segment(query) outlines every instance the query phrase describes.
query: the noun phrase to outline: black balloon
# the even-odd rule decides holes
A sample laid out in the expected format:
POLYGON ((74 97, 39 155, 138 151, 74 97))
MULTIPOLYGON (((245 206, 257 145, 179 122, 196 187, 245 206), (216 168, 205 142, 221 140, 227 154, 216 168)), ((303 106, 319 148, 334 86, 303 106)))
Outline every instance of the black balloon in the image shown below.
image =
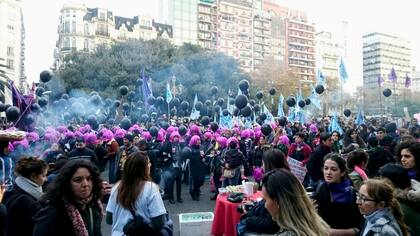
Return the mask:
POLYGON ((255 100, 254 99, 250 99, 249 102, 250 105, 253 106, 255 105, 255 100))
POLYGON ((201 123, 203 126, 207 126, 210 122, 210 120, 208 116, 203 116, 201 119, 201 123))
POLYGON ((230 105, 234 105, 235 104, 235 100, 233 99, 229 99, 229 103, 230 105))
POLYGON ((185 111, 188 110, 189 106, 189 103, 187 101, 183 101, 181 104, 181 109, 185 111))
POLYGON ((69 95, 67 94, 62 94, 61 98, 68 100, 69 99, 69 95))
POLYGON ((263 97, 264 96, 262 91, 258 91, 256 94, 257 99, 261 100, 263 97))
POLYGON ((298 103, 299 107, 304 108, 306 104, 304 100, 300 100, 298 103))
POLYGON ((276 89, 275 88, 271 88, 269 91, 269 94, 273 96, 274 95, 276 94, 276 89))
POLYGON ((45 107, 48 103, 48 99, 44 97, 40 97, 38 100, 38 104, 42 107, 45 107))
POLYGON ((127 100, 131 102, 133 102, 135 100, 136 94, 134 91, 130 91, 127 96, 127 100))
POLYGON ((263 124, 261 128, 261 132, 266 136, 270 135, 272 131, 272 127, 268 124, 263 124))
POLYGON ((316 93, 318 94, 322 94, 323 93, 325 89, 323 85, 317 85, 315 88, 316 93))
POLYGON ((120 121, 120 127, 125 130, 128 130, 131 126, 131 120, 129 118, 125 117, 120 121))
POLYGON ((228 116, 229 115, 229 111, 226 109, 225 108, 222 112, 223 117, 224 116, 228 116))
POLYGON ((202 109, 203 103, 199 101, 195 104, 195 109, 199 111, 202 109))
POLYGON ((386 97, 388 97, 392 95, 392 91, 388 88, 387 88, 383 90, 383 95, 386 97))
POLYGON ((0 112, 4 112, 6 109, 6 105, 0 101, 0 112))
POLYGON ((305 99, 305 104, 308 105, 312 104, 311 103, 311 100, 308 98, 305 99))
POLYGON ((347 117, 349 117, 351 114, 351 110, 349 109, 345 109, 344 111, 344 115, 347 117))
POLYGON ((211 104, 212 104, 210 100, 206 100, 205 102, 206 106, 211 106, 211 104))
POLYGON ((187 129, 186 126, 182 125, 180 125, 178 129, 179 134, 182 136, 183 136, 187 133, 187 129))
POLYGON ((6 109, 6 116, 9 121, 15 121, 19 118, 21 113, 18 107, 14 106, 11 106, 6 109))
POLYGON ((163 105, 165 101, 163 97, 161 96, 160 96, 156 98, 156 103, 159 105, 163 105))
POLYGON ((214 95, 216 95, 218 92, 218 88, 215 86, 214 85, 211 89, 211 93, 214 95))
POLYGON ((148 118, 149 118, 147 114, 142 114, 141 117, 142 122, 147 122, 148 118))
POLYGON ((241 111, 237 108, 234 108, 233 114, 234 116, 238 116, 240 112, 241 111))
MULTIPOLYGON (((41 111, 41 108, 39 104, 37 103, 33 103, 31 106, 31 111, 35 113, 37 113, 41 111)), ((1 108, 0 110, 1 112, 1 108)))
POLYGON ((212 122, 210 125, 210 129, 214 132, 216 132, 217 131, 219 127, 217 123, 216 122, 212 122))
POLYGON ((130 106, 129 103, 123 103, 122 106, 123 110, 127 112, 128 111, 130 110, 130 106))
POLYGON ((137 86, 142 86, 143 84, 143 80, 141 79, 137 79, 136 82, 137 86))
POLYGON ((219 113, 221 109, 222 108, 218 105, 214 106, 214 111, 215 113, 219 113))
POLYGON ((45 91, 46 90, 42 87, 37 87, 35 92, 37 96, 41 97, 45 91))
POLYGON ((121 102, 119 100, 115 100, 114 103, 114 107, 117 108, 121 105, 121 102))
POLYGON ((159 129, 155 126, 153 126, 149 128, 149 132, 152 137, 157 137, 159 129))
POLYGON ((290 107, 292 107, 296 105, 296 101, 294 97, 288 97, 286 100, 286 104, 290 107))
POLYGON ((223 98, 219 98, 217 101, 217 103, 219 106, 223 106, 224 104, 224 99, 223 98))
POLYGON ((267 119, 267 115, 265 113, 261 113, 259 116, 259 118, 263 121, 265 121, 267 119))
POLYGON ((44 83, 46 83, 50 81, 52 76, 51 72, 47 70, 45 70, 41 72, 40 75, 40 81, 44 83))
POLYGON ((253 108, 254 108, 254 112, 258 113, 261 109, 259 105, 260 104, 255 104, 253 108))
POLYGON ((283 116, 283 117, 280 118, 278 122, 280 126, 284 126, 282 127, 286 126, 287 122, 287 118, 283 116))
POLYGON ((90 103, 96 106, 97 106, 101 105, 102 101, 100 96, 97 94, 96 94, 89 98, 90 103))
POLYGON ((153 96, 149 96, 147 99, 147 103, 150 105, 154 105, 156 101, 156 100, 153 96))
POLYGON ((176 98, 173 98, 170 102, 171 107, 177 107, 180 105, 180 101, 179 98, 175 97, 176 98))
POLYGON ((160 123, 160 127, 164 129, 165 130, 167 130, 169 126, 169 123, 167 121, 163 121, 160 123))
POLYGON ((248 89, 249 87, 249 82, 246 80, 241 80, 239 83, 239 89, 242 91, 244 91, 248 89))
POLYGON ((251 116, 252 112, 252 110, 250 106, 249 105, 245 106, 243 109, 242 108, 240 112, 242 116, 243 115, 244 117, 248 117, 251 116))
POLYGON ((124 96, 127 95, 128 91, 129 90, 127 86, 123 85, 124 86, 120 86, 119 90, 120 94, 124 96))
POLYGON ((28 114, 24 116, 23 119, 23 123, 26 125, 32 125, 30 124, 34 123, 35 119, 33 115, 32 114, 28 114))
POLYGON ((243 108, 247 105, 248 101, 247 97, 245 95, 242 94, 238 95, 235 99, 235 104, 238 109, 242 109, 243 108))

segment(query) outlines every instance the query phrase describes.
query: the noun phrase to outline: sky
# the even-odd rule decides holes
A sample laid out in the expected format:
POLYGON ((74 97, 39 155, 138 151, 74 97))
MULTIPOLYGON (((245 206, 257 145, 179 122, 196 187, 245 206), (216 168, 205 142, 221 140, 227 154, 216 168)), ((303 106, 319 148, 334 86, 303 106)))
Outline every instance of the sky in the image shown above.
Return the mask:
MULTIPOLYGON (((303 10, 308 13, 309 21, 315 23, 316 31, 323 31, 341 32, 340 23, 344 20, 348 22, 347 34, 348 42, 348 55, 344 62, 349 75, 349 82, 343 87, 350 92, 354 92, 357 86, 362 85, 362 35, 368 32, 380 32, 399 36, 411 41, 412 65, 420 70, 420 31, 417 26, 419 13, 416 1, 404 0, 354 0, 350 1, 336 0, 274 0, 283 5, 303 10)), ((23 9, 26 33, 25 45, 26 49, 25 56, 26 73, 29 82, 38 81, 40 72, 52 66, 54 50, 58 36, 57 32, 60 10, 68 0, 23 0, 23 9)), ((75 2, 84 3, 88 8, 103 7, 113 11, 115 15, 130 17, 141 14, 158 18, 158 2, 162 0, 81 0, 75 2)))

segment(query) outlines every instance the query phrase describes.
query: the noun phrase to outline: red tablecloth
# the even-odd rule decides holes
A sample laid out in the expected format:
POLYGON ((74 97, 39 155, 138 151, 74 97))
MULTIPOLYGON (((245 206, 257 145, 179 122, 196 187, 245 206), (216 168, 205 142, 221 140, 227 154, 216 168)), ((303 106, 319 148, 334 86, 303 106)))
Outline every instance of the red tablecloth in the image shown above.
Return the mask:
MULTIPOLYGON (((236 227, 237 223, 239 223, 241 215, 237 210, 237 206, 242 203, 232 203, 227 200, 227 195, 218 195, 214 212, 214 216, 211 233, 215 236, 236 236, 236 227)), ((255 201, 257 198, 262 197, 262 193, 258 191, 250 198, 255 201)))

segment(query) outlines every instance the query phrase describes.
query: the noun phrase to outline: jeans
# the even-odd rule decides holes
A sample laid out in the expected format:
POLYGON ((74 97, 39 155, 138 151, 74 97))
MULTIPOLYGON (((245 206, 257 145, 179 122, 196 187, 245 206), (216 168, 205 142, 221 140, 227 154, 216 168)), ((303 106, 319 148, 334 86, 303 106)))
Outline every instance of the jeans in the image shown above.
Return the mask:
POLYGON ((181 191, 182 173, 182 169, 177 167, 173 167, 164 172, 163 176, 165 183, 165 192, 168 198, 169 199, 173 200, 174 198, 174 192, 173 194, 174 188, 174 184, 176 184, 176 192, 177 200, 181 199, 181 191))
MULTIPOLYGON (((191 195, 193 198, 198 197, 199 197, 201 191, 200 188, 203 185, 204 181, 204 177, 205 176, 193 178, 193 177, 190 172, 189 179, 189 191, 191 195)), ((204 173, 202 174, 204 175, 204 173)))
POLYGON ((113 184, 117 182, 116 169, 115 171, 116 165, 115 157, 110 159, 109 158, 108 163, 109 167, 108 178, 110 184, 113 184))

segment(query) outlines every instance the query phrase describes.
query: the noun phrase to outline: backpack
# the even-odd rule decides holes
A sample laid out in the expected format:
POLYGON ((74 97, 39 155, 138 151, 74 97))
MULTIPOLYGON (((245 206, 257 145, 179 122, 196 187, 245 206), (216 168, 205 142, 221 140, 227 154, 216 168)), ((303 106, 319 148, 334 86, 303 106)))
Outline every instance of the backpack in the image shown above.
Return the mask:
POLYGON ((161 230, 153 229, 150 225, 145 223, 143 219, 140 215, 136 215, 134 211, 130 210, 131 213, 134 219, 130 219, 123 228, 123 232, 128 236, 148 235, 153 236, 172 236, 173 234, 173 221, 172 221, 167 213, 165 215, 166 222, 164 226, 161 230))

